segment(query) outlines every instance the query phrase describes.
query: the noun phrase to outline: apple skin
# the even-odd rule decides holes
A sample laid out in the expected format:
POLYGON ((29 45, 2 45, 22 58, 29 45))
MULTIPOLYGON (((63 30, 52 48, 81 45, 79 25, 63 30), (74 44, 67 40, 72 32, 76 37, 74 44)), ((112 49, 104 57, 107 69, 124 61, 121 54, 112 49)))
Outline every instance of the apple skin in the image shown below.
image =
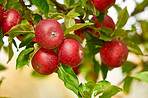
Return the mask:
POLYGON ((97 10, 101 12, 105 12, 113 5, 114 5, 116 0, 92 0, 97 10))
POLYGON ((128 49, 126 45, 123 41, 119 40, 112 40, 107 42, 104 44, 105 45, 101 47, 100 52, 101 59, 104 64, 109 67, 113 68, 122 66, 126 61, 127 59, 128 53, 128 49))
POLYGON ((1 26, 3 19, 4 12, 0 4, 0 26, 1 26))
POLYGON ((82 61, 84 52, 83 53, 83 48, 81 44, 76 40, 71 38, 66 38, 58 48, 58 55, 60 62, 61 63, 65 65, 67 65, 73 68, 74 67, 78 66, 82 61))
POLYGON ((77 67, 72 68, 75 74, 78 75, 80 73, 79 68, 80 70, 80 66, 75 66, 77 67))
MULTIPOLYGON (((91 20, 95 23, 94 26, 94 27, 99 28, 101 28, 103 26, 111 29, 115 29, 115 24, 113 20, 110 16, 106 15, 104 15, 104 20, 100 23, 98 23, 98 20, 96 16, 94 15, 91 20)), ((95 31, 96 30, 94 30, 90 28, 88 28, 87 31, 91 34, 96 37, 100 37, 100 33, 95 31)))
POLYGON ((92 20, 96 23, 93 25, 97 28, 101 28, 104 24, 104 28, 105 27, 112 29, 115 29, 115 24, 112 18, 108 15, 104 15, 104 19, 103 22, 99 23, 98 22, 97 24, 98 20, 95 15, 92 17, 92 20))
MULTIPOLYGON (((79 36, 83 41, 85 37, 84 38, 84 33, 83 28, 81 28, 79 29, 74 31, 75 35, 79 36)), ((75 19, 76 23, 81 23, 81 20, 77 19, 75 19)))
POLYGON ((21 18, 21 14, 15 9, 8 9, 4 14, 4 16, 3 21, 1 26, 3 34, 7 33, 13 26, 15 26, 20 22, 21 18))
POLYGON ((60 23, 53 19, 46 19, 41 21, 37 24, 37 25, 35 29, 35 38, 38 44, 42 47, 46 49, 53 49, 59 46, 62 42, 64 38, 64 32, 61 25, 60 24, 60 23))
POLYGON ((35 54, 31 61, 32 65, 32 66, 36 72, 42 75, 48 75, 56 71, 59 64, 58 58, 56 53, 52 50, 48 50, 43 48, 40 48, 35 54))

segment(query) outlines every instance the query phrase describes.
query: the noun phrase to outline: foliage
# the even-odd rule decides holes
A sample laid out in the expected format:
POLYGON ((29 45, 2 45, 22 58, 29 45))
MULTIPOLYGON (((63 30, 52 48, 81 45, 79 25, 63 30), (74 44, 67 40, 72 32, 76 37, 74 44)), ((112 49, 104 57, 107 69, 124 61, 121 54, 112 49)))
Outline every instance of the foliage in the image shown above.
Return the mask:
MULTIPOLYGON (((101 13, 95 9, 94 5, 90 6, 89 1, 87 0, 64 0, 64 4, 61 4, 55 0, 25 0, 31 5, 25 5, 25 2, 22 0, 7 0, 0 0, 0 4, 2 5, 4 10, 11 9, 9 8, 17 9, 25 20, 22 20, 22 22, 12 28, 7 33, 9 36, 8 40, 10 45, 4 46, 5 41, 4 41, 3 37, 1 27, 0 30, 0 50, 2 46, 3 48, 8 55, 8 63, 12 58, 14 54, 14 50, 12 46, 14 45, 17 50, 23 48, 25 49, 21 51, 16 60, 16 69, 20 68, 26 65, 30 66, 29 65, 30 61, 35 53, 39 47, 37 48, 35 42, 31 42, 35 36, 34 31, 35 26, 43 19, 51 18, 60 21, 58 20, 64 19, 64 23, 61 24, 63 28, 64 32, 64 37, 67 38, 69 37, 77 40, 81 43, 86 42, 84 49, 84 58, 81 64, 81 72, 85 73, 85 78, 88 82, 83 84, 79 82, 78 78, 73 71, 72 68, 66 65, 59 65, 57 72, 59 78, 63 81, 65 86, 76 94, 80 98, 90 98, 93 96, 100 96, 100 98, 110 98, 114 95, 121 91, 122 89, 117 86, 113 85, 108 81, 106 81, 106 76, 107 78, 108 71, 113 70, 102 63, 102 62, 97 60, 95 56, 99 53, 100 49, 104 44, 107 41, 114 39, 120 39, 125 42, 128 48, 129 52, 137 55, 141 57, 142 65, 141 70, 137 72, 133 72, 139 65, 133 63, 135 62, 127 61, 122 67, 122 73, 127 76, 122 82, 123 84, 123 91, 128 94, 130 91, 130 87, 133 80, 136 79, 143 81, 148 82, 148 61, 144 60, 143 58, 147 57, 146 53, 148 52, 148 22, 145 20, 141 20, 137 21, 141 26, 142 32, 139 34, 134 24, 131 26, 131 30, 125 30, 124 27, 130 17, 135 15, 143 11, 148 5, 148 0, 143 0, 143 2, 139 4, 137 3, 136 7, 132 14, 133 15, 129 15, 127 8, 122 9, 117 5, 112 6, 118 11, 118 16, 115 30, 110 29, 103 26, 100 28, 94 28, 94 24, 90 18, 93 14, 100 18, 99 22, 103 21, 103 16, 109 12, 101 13), (84 31, 85 40, 83 40, 78 36, 73 33, 74 31, 80 29, 81 27, 84 31), (100 33, 100 37, 99 38, 92 35, 88 32, 88 28, 91 28, 100 33), (19 35, 24 35, 25 37, 17 47, 16 41, 13 39, 19 35), (76 23, 74 18, 79 18, 82 23, 76 23), (100 73, 102 76, 103 80, 97 81, 100 73), (32 10, 31 8, 34 4, 38 9, 32 10), (144 52, 141 50, 140 45, 143 47, 144 52), (30 25, 30 21, 32 24, 34 25, 30 25)), ((45 77, 33 71, 31 75, 38 77, 45 77)), ((0 72, 7 68, 0 64, 0 72)), ((0 84, 3 82, 0 80, 0 84)))

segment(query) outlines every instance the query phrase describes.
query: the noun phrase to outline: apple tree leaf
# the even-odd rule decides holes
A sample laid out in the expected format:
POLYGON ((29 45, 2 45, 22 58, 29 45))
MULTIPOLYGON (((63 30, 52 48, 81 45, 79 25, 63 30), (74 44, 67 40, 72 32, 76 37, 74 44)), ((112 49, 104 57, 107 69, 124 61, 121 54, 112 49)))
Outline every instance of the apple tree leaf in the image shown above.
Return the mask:
POLYGON ((49 11, 49 7, 47 1, 45 0, 31 0, 34 5, 46 16, 48 16, 49 11))
POLYGON ((8 34, 9 35, 9 39, 7 40, 11 41, 14 37, 16 37, 17 35, 24 34, 34 33, 34 28, 30 25, 23 24, 19 24, 15 26, 10 29, 6 34, 8 34))
POLYGON ((11 60, 14 54, 12 47, 12 42, 13 41, 9 42, 8 49, 8 59, 7 63, 9 63, 11 60))
POLYGON ((0 64, 0 71, 2 71, 6 69, 7 69, 4 65, 0 64))
POLYGON ((82 39, 78 36, 74 34, 69 34, 65 35, 65 38, 71 38, 75 39, 81 43, 82 43, 82 39))
POLYGON ((121 11, 120 12, 118 18, 117 25, 116 23, 117 28, 121 28, 126 24, 129 17, 128 10, 127 12, 127 7, 126 7, 121 11))
POLYGON ((26 65, 29 65, 30 58, 30 54, 33 52, 34 48, 27 48, 29 49, 25 49, 21 51, 16 60, 16 69, 17 69, 26 65))
POLYGON ((140 72, 132 73, 131 77, 136 78, 136 79, 144 81, 148 83, 148 71, 144 72, 140 72))
POLYGON ((98 97, 101 98, 110 98, 114 95, 121 91, 122 91, 122 89, 116 86, 113 85, 109 86, 104 90, 102 95, 98 97))
POLYGON ((123 86, 123 90, 128 94, 129 94, 132 81, 133 81, 133 78, 131 77, 127 77, 124 82, 123 86))
POLYGON ((27 35, 20 44, 19 47, 20 48, 25 46, 29 44, 29 42, 30 44, 32 40, 33 40, 35 36, 36 35, 32 33, 32 34, 27 35))
POLYGON ((78 92, 79 82, 77 77, 73 71, 72 68, 66 65, 59 65, 58 70, 57 68, 58 77, 63 81, 65 86, 69 89, 73 91, 77 96, 78 94, 78 92))

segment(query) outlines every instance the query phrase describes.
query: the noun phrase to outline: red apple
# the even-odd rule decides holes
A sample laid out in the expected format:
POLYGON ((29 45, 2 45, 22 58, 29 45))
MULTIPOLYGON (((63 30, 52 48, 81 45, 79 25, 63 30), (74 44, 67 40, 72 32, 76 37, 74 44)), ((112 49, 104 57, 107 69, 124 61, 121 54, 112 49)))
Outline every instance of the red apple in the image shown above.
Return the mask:
POLYGON ((0 7, 0 27, 3 20, 4 11, 3 10, 1 6, 0 7))
POLYGON ((61 25, 60 24, 60 23, 53 19, 46 19, 41 21, 37 24, 37 25, 35 29, 35 37, 38 44, 42 47, 46 49, 53 49, 59 46, 62 42, 64 38, 64 32, 61 25))
POLYGON ((101 28, 104 24, 104 27, 111 28, 111 29, 115 29, 115 24, 113 20, 110 16, 106 15, 104 15, 104 19, 103 22, 99 23, 98 24, 98 20, 95 15, 92 17, 92 20, 96 23, 93 25, 97 28, 101 28))
POLYGON ((101 12, 106 12, 111 6, 115 4, 115 0, 92 0, 97 10, 101 12))
POLYGON ((21 18, 21 14, 15 9, 8 9, 4 14, 4 16, 3 21, 1 26, 3 34, 4 34, 10 30, 13 26, 15 26, 20 22, 21 18))
MULTIPOLYGON (((74 31, 75 35, 79 36, 83 41, 84 39, 84 33, 82 28, 79 29, 74 31)), ((76 23, 81 23, 81 20, 77 19, 75 19, 76 23)))
POLYGON ((43 48, 40 48, 35 54, 31 61, 32 65, 32 66, 36 72, 42 75, 47 75, 52 73, 57 70, 57 68, 59 64, 58 58, 56 53, 52 50, 48 50, 43 48))
POLYGON ((67 38, 67 40, 66 38, 58 48, 58 56, 61 63, 69 66, 73 68, 74 67, 78 66, 81 62, 83 58, 83 48, 81 44, 76 40, 71 38, 67 38))
MULTIPOLYGON (((111 17, 107 15, 104 15, 104 20, 100 23, 98 23, 99 18, 98 20, 97 17, 94 15, 91 20, 95 23, 94 26, 94 27, 99 28, 101 28, 103 26, 111 29, 115 29, 115 24, 111 17)), ((88 28, 88 32, 94 36, 96 37, 100 37, 100 33, 98 32, 97 32, 91 28, 88 28)))
POLYGON ((72 68, 75 74, 78 75, 80 73, 79 68, 80 70, 80 66, 75 66, 77 67, 72 68))
POLYGON ((126 45, 123 41, 119 40, 113 40, 106 42, 102 48, 100 49, 100 53, 101 59, 104 64, 109 67, 116 68, 114 67, 119 67, 121 66, 126 62, 128 54, 128 49, 126 45))

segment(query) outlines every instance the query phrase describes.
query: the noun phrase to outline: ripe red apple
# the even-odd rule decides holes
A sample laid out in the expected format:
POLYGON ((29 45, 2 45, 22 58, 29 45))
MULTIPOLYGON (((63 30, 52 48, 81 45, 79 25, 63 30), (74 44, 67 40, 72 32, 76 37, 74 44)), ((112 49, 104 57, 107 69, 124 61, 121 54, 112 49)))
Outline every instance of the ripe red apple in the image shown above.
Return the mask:
MULTIPOLYGON (((84 38, 84 33, 82 28, 79 29, 74 31, 75 35, 79 36, 83 41, 85 37, 84 38)), ((76 23, 81 23, 81 20, 77 19, 75 19, 76 23)))
POLYGON ((0 4, 0 27, 3 19, 4 12, 0 4))
POLYGON ((75 66, 77 67, 72 68, 75 74, 78 75, 80 73, 79 68, 80 70, 80 66, 75 66))
POLYGON ((42 47, 46 49, 53 49, 59 46, 62 42, 64 38, 64 33, 62 32, 64 32, 61 25, 60 24, 60 23, 53 19, 46 19, 41 21, 37 24, 37 25, 35 29, 35 37, 38 44, 42 47))
MULTIPOLYGON (((96 19, 98 18, 94 15, 91 20, 95 23, 94 26, 94 27, 99 28, 101 28, 103 26, 111 29, 115 29, 115 24, 111 17, 107 15, 104 15, 104 20, 100 23, 98 23, 99 19, 96 19)), ((88 28, 88 32, 94 36, 96 37, 100 37, 100 33, 98 32, 97 32, 91 28, 88 28)))
POLYGON ((57 68, 59 64, 58 58, 56 53, 52 50, 48 50, 43 48, 40 48, 35 54, 31 61, 32 65, 32 66, 36 72, 37 72, 42 75, 47 75, 52 73, 57 70, 57 68))
POLYGON ((96 23, 93 25, 97 28, 101 28, 104 24, 104 27, 111 28, 111 29, 115 29, 115 24, 113 20, 110 16, 106 15, 104 15, 104 19, 103 22, 99 23, 98 24, 98 20, 95 15, 92 17, 92 20, 96 23))
POLYGON ((84 55, 83 50, 83 48, 81 44, 76 40, 71 38, 66 38, 58 48, 58 56, 61 63, 69 66, 73 68, 74 67, 78 66, 81 62, 83 58, 83 53, 84 55))
POLYGON ((106 12, 111 6, 115 4, 115 0, 92 0, 97 10, 101 12, 106 12))
POLYGON ((21 14, 15 9, 8 9, 4 14, 4 16, 3 21, 1 26, 3 34, 4 34, 10 30, 13 26, 15 26, 20 22, 21 18, 21 14))
POLYGON ((128 49, 126 45, 123 41, 119 40, 113 40, 106 42, 102 48, 100 49, 100 53, 101 59, 104 64, 109 67, 116 68, 114 67, 119 67, 121 66, 126 62, 128 54, 128 49))

